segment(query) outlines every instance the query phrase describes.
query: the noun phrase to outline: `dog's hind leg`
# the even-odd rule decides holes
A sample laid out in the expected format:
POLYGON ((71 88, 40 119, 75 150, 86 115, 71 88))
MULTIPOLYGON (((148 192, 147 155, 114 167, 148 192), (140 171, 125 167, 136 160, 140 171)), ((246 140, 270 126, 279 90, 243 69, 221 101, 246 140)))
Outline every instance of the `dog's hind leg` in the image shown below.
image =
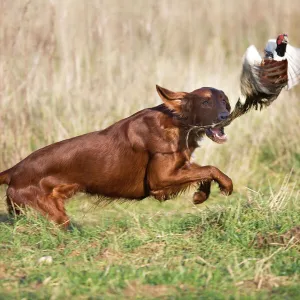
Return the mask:
POLYGON ((68 227, 70 223, 69 217, 67 216, 64 205, 66 200, 71 197, 77 192, 79 191, 79 184, 61 184, 56 186, 52 189, 51 193, 46 195, 39 199, 38 204, 38 209, 46 216, 51 220, 58 224, 65 226, 63 227, 68 227))
POLYGON ((32 185, 25 187, 21 188, 17 187, 9 187, 7 191, 7 200, 8 210, 11 215, 20 215, 28 206, 37 210, 45 216, 54 221, 58 222, 58 215, 60 216, 64 213, 61 213, 62 209, 59 205, 55 205, 54 201, 51 199, 49 200, 46 194, 39 187, 32 185))
POLYGON ((69 198, 75 194, 79 190, 79 186, 76 184, 62 184, 56 186, 49 191, 49 188, 45 189, 40 186, 29 186, 25 188, 19 189, 9 188, 7 194, 7 201, 9 212, 12 213, 18 214, 21 212, 20 208, 31 207, 35 209, 41 213, 50 220, 67 228, 70 222, 70 221, 66 213, 64 205, 65 200, 69 198))
POLYGON ((40 212, 51 221, 53 221, 56 223, 65 227, 69 227, 68 226, 70 222, 69 218, 66 213, 63 199, 57 198, 55 198, 51 195, 43 195, 45 196, 39 198, 35 203, 33 206, 36 209, 40 212))
POLYGON ((7 190, 6 195, 6 200, 8 209, 8 213, 13 216, 16 216, 21 214, 22 210, 23 209, 25 208, 25 204, 16 194, 14 188, 9 187, 7 190))

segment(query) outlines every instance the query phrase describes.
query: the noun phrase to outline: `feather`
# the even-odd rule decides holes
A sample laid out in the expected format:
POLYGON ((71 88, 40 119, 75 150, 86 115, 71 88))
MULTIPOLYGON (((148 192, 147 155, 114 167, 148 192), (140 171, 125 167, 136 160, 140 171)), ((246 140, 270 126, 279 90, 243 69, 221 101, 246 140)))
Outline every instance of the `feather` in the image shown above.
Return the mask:
POLYGON ((264 50, 266 51, 264 52, 269 52, 274 53, 275 50, 277 46, 276 44, 276 40, 275 39, 272 39, 268 40, 268 41, 264 50))
POLYGON ((290 89, 296 85, 300 82, 300 49, 292 46, 288 44, 286 50, 285 58, 286 57, 288 61, 288 89, 290 89))

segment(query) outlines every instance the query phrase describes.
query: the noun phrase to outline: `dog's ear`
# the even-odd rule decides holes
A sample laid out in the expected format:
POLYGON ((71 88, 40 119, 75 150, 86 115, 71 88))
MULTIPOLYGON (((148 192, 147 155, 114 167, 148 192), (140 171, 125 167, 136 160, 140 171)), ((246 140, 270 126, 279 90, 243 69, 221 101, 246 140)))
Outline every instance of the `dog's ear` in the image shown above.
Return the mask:
POLYGON ((188 94, 184 92, 173 92, 164 88, 160 87, 161 86, 156 85, 156 88, 159 95, 166 106, 171 110, 176 112, 177 113, 181 113, 182 111, 182 99, 188 94))

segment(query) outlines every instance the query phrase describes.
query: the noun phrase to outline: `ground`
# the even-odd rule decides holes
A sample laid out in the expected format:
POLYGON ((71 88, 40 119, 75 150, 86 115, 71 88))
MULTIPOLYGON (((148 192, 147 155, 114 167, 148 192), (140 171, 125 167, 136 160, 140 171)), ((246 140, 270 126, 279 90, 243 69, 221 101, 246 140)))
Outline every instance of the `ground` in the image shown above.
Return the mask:
MULTIPOLYGON (((261 192, 242 195, 236 193, 231 197, 219 196, 215 186, 211 199, 201 206, 193 206, 189 193, 162 204, 153 199, 136 202, 114 203, 106 206, 82 195, 69 202, 68 209, 73 221, 73 229, 64 231, 31 212, 17 220, 7 219, 3 206, 1 210, 0 237, 1 242, 0 285, 1 294, 0 299, 61 299, 68 297, 79 299, 267 299, 299 299, 300 255, 299 251, 300 219, 298 199, 299 195, 295 193, 284 199, 281 207, 272 205, 270 194, 261 192)), ((272 192, 274 197, 280 193, 280 189, 272 192)))

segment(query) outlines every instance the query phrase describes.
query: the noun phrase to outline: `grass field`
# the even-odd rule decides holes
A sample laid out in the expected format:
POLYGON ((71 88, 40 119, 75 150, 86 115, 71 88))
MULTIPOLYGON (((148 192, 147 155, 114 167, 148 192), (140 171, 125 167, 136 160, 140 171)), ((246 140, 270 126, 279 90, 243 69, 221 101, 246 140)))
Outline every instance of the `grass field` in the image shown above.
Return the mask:
MULTIPOLYGON (((32 212, 18 219, 9 219, 6 212, 4 185, 0 190, 0 248, 0 299, 168 299, 300 299, 300 182, 300 88, 284 92, 269 108, 261 112, 253 111, 237 120, 225 130, 230 140, 223 146, 204 139, 194 158, 201 165, 215 165, 230 176, 234 183, 234 194, 229 197, 222 196, 215 185, 210 199, 202 205, 194 206, 191 200, 193 191, 189 191, 173 200, 162 203, 149 199, 139 202, 112 203, 108 205, 80 194, 68 203, 68 212, 74 224, 72 231, 63 231, 32 212)), ((267 39, 287 31, 292 45, 300 47, 299 27, 300 7, 297 0, 279 1, 240 1, 236 0, 184 1, 152 1, 40 0, 18 1, 0 0, 0 171, 10 167, 33 151, 50 143, 105 127, 143 108, 158 104, 160 100, 155 91, 155 84, 177 91, 191 91, 202 86, 212 86, 224 90, 234 106, 239 94, 238 84, 242 56, 248 45, 253 44, 262 49, 267 39)))

